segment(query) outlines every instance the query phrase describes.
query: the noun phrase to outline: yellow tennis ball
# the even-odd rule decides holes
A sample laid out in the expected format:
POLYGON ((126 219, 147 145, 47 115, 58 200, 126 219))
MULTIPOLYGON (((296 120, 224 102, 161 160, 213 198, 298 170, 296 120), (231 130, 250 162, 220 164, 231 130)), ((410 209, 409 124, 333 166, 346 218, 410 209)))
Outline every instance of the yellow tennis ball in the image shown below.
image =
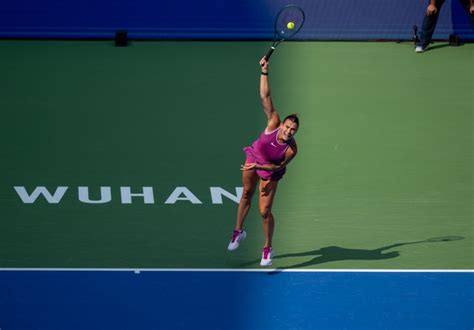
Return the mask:
POLYGON ((291 21, 287 23, 287 27, 290 31, 291 30, 295 28, 295 26, 294 22, 291 21))

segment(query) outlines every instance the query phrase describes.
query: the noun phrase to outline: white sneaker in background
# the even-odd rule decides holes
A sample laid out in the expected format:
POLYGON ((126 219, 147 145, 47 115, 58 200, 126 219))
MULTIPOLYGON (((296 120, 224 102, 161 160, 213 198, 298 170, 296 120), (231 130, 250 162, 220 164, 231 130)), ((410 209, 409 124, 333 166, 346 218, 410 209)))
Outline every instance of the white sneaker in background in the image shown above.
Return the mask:
POLYGON ((415 51, 417 53, 421 53, 425 52, 425 48, 421 46, 416 46, 415 51))

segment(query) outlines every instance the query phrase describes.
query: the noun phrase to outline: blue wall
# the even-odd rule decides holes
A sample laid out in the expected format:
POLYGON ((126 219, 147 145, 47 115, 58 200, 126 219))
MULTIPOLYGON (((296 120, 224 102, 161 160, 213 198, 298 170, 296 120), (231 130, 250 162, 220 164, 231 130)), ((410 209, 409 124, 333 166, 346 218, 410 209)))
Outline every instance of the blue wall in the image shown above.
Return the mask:
MULTIPOLYGON (((7 38, 113 38, 115 30, 126 29, 132 39, 230 39, 255 40, 272 38, 273 20, 279 9, 290 2, 279 0, 167 0, 40 0, 20 0, 10 1, 2 0, 0 15, 0 37, 7 38)), ((295 0, 291 2, 304 8, 307 15, 306 23, 297 39, 336 40, 399 39, 411 39, 413 24, 421 25, 427 0, 295 0)), ((443 8, 434 39, 447 39, 448 35, 454 32, 467 39, 474 39, 474 33, 471 28, 467 16, 460 6, 457 0, 448 0, 443 8)))

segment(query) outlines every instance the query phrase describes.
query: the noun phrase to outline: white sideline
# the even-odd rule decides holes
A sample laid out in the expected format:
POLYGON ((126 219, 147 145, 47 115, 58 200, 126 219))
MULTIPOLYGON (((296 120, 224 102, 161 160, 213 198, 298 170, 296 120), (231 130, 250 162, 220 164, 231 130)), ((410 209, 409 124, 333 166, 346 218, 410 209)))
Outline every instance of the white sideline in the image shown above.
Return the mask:
POLYGON ((326 272, 345 273, 474 273, 474 269, 283 269, 268 269, 266 268, 250 269, 218 268, 0 268, 0 272, 19 271, 32 272, 36 271, 41 272, 45 272, 49 271, 54 272, 132 272, 136 273, 145 272, 268 272, 311 272, 322 273, 326 272))

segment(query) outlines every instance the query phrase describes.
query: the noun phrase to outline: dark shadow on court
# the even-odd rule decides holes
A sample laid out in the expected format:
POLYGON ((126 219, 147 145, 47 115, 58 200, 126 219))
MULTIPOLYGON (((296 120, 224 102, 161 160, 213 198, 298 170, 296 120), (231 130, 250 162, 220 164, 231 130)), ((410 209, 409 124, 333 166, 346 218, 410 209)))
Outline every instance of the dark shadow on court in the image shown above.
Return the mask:
MULTIPOLYGON (((464 239, 464 237, 458 236, 445 236, 443 237, 438 237, 425 240, 412 242, 398 243, 370 250, 364 249, 353 249, 334 246, 330 246, 311 251, 278 255, 273 256, 273 261, 274 260, 298 257, 311 257, 310 260, 289 266, 276 269, 275 272, 279 270, 301 268, 319 265, 324 263, 347 260, 378 260, 391 259, 400 256, 400 251, 386 251, 398 247, 412 244, 446 242, 455 241, 464 239)), ((244 264, 241 266, 248 266, 258 264, 260 260, 255 260, 244 264)))
MULTIPOLYGON (((445 43, 435 44, 437 42, 433 41, 428 48, 426 48, 425 52, 433 51, 434 50, 448 47, 452 47, 451 46, 449 43, 445 43)), ((415 49, 415 46, 413 42, 409 41, 399 41, 401 42, 396 42, 401 45, 405 45, 415 49)), ((460 47, 464 45, 465 44, 461 43, 456 47, 460 47)))
MULTIPOLYGON (((452 46, 448 43, 444 44, 443 42, 443 44, 433 45, 432 44, 427 48, 426 48, 425 52, 432 51, 437 49, 446 48, 444 47, 448 47, 452 46)), ((461 43, 458 47, 462 46, 462 44, 461 43)))

